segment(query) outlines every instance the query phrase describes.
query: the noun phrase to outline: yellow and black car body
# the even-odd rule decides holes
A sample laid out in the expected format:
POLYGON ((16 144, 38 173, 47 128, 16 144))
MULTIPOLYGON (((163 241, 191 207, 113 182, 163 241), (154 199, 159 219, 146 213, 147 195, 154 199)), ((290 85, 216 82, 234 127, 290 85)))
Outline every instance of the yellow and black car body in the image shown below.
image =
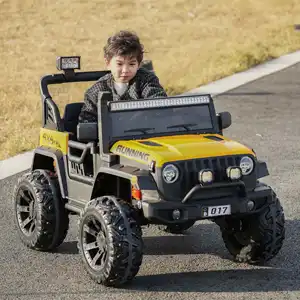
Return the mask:
POLYGON ((51 251, 62 244, 67 235, 71 213, 79 215, 78 230, 78 248, 85 267, 92 279, 107 286, 119 286, 135 277, 142 262, 143 252, 142 225, 154 224, 172 234, 180 234, 194 225, 197 220, 209 219, 219 225, 225 245, 236 261, 244 262, 263 262, 272 259, 281 249, 285 235, 283 210, 279 200, 271 187, 258 180, 268 174, 266 163, 259 160, 252 149, 223 135, 223 130, 231 126, 231 116, 229 112, 216 113, 211 95, 188 95, 127 101, 113 101, 111 93, 99 92, 97 106, 98 121, 94 123, 77 123, 84 102, 67 104, 62 116, 48 89, 49 85, 73 82, 96 81, 109 71, 75 72, 80 66, 80 57, 58 57, 56 67, 64 72, 43 77, 40 83, 42 99, 42 125, 40 130, 39 145, 34 151, 31 170, 20 177, 13 191, 15 223, 22 242, 31 249, 51 251))
POLYGON ((266 206, 272 197, 272 189, 257 180, 268 175, 266 163, 259 161, 253 150, 223 135, 223 130, 231 125, 231 115, 227 112, 216 114, 212 97, 208 95, 195 95, 127 101, 113 101, 110 93, 100 93, 98 104, 98 123, 78 123, 78 115, 82 107, 82 102, 68 104, 62 117, 48 90, 48 85, 80 81, 95 81, 107 71, 100 72, 83 72, 45 76, 41 82, 42 103, 44 112, 39 147, 35 149, 32 169, 47 169, 57 174, 62 197, 65 206, 70 212, 79 214, 90 200, 103 195, 114 195, 130 203, 139 211, 142 224, 152 223, 157 224, 176 224, 227 215, 241 215, 257 213, 266 206), (231 178, 229 174, 232 167, 237 173, 237 177, 231 178), (208 176, 209 181, 201 181, 201 177, 206 171, 208 176))

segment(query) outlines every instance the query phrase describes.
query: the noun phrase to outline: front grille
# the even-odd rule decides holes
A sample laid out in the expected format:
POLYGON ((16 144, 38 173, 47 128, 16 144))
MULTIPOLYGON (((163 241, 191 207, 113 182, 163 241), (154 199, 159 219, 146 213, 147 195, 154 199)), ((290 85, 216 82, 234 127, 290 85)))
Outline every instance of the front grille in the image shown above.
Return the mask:
POLYGON ((205 169, 211 169, 214 173, 214 182, 223 182, 228 180, 226 173, 226 168, 230 166, 239 166, 242 156, 223 156, 219 157, 196 159, 183 161, 178 164, 183 176, 182 177, 182 183, 185 184, 186 190, 191 189, 194 185, 199 183, 198 178, 198 174, 200 170, 205 169))

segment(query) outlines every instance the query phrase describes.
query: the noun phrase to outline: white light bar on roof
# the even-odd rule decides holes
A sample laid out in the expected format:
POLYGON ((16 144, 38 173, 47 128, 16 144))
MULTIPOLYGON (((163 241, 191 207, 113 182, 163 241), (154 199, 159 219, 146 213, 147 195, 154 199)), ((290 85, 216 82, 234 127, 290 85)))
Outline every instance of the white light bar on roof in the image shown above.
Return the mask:
POLYGON ((184 106, 209 103, 210 99, 208 96, 196 96, 194 97, 179 97, 160 99, 154 99, 144 100, 112 102, 110 104, 110 110, 113 111, 126 110, 130 110, 153 108, 165 107, 184 106))

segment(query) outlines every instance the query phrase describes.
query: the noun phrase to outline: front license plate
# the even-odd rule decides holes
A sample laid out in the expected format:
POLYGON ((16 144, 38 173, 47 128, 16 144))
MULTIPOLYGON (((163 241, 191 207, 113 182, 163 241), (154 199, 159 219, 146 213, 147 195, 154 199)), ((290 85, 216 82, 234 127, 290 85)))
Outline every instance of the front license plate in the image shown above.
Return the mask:
POLYGON ((203 210, 203 216, 206 217, 213 217, 217 216, 230 215, 231 213, 231 205, 222 205, 220 206, 212 206, 204 207, 203 210))

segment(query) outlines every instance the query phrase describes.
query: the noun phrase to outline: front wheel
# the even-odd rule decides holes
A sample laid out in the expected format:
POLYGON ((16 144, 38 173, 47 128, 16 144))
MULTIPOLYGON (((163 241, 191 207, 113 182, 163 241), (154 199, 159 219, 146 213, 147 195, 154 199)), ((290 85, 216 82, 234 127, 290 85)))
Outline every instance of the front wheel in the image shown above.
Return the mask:
POLYGON ((104 196, 90 201, 86 207, 79 221, 79 228, 78 247, 85 266, 91 278, 97 282, 106 286, 118 286, 132 280, 138 272, 142 262, 143 250, 142 231, 137 221, 136 212, 130 204, 113 196, 104 196))
POLYGON ((242 219, 226 218, 225 225, 221 226, 222 236, 226 247, 233 256, 235 260, 239 262, 256 263, 262 263, 270 260, 276 256, 282 247, 285 236, 285 219, 282 206, 274 193, 273 199, 275 200, 258 215, 257 215, 242 219))

